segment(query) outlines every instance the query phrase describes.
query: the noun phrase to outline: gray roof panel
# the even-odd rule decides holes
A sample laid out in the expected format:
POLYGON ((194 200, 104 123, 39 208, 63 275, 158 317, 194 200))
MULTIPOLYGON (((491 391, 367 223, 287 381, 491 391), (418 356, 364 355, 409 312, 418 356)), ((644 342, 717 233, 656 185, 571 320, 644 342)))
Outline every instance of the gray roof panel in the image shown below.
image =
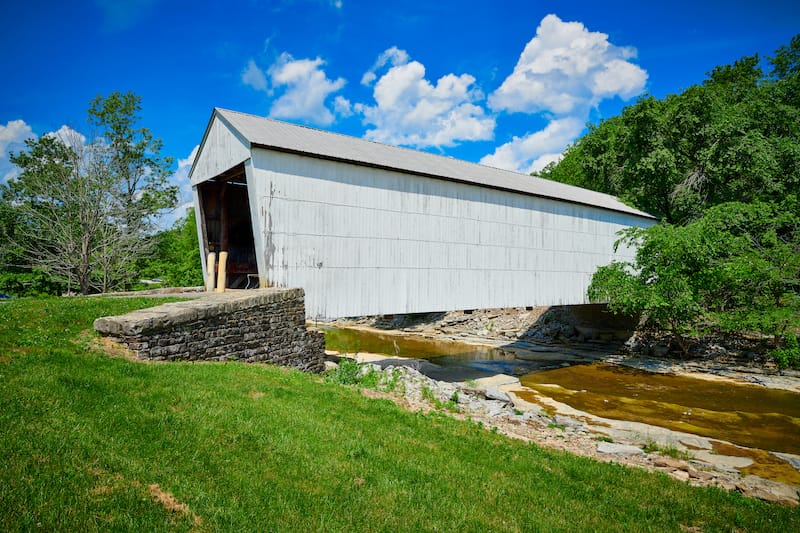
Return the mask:
POLYGON ((301 154, 316 157, 393 170, 549 198, 601 208, 652 219, 651 215, 626 205, 614 196, 521 173, 499 169, 452 158, 406 148, 398 147, 233 111, 216 108, 215 113, 247 139, 251 146, 301 154))

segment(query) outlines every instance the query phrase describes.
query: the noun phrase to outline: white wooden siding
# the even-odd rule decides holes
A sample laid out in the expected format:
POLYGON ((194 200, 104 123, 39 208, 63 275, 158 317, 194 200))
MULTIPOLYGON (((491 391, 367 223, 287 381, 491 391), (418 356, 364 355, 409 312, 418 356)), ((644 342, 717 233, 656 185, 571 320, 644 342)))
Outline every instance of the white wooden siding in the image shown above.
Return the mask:
POLYGON ((305 288, 307 314, 314 318, 465 309, 585 303, 587 286, 595 269, 615 258, 629 258, 629 249, 612 255, 616 232, 625 227, 651 225, 650 220, 627 214, 517 193, 309 157, 253 148, 251 161, 246 166, 260 276, 273 286, 305 288))
POLYGON ((214 177, 244 161, 250 157, 250 143, 224 124, 221 119, 211 121, 210 125, 192 168, 190 176, 192 185, 196 185, 214 177))

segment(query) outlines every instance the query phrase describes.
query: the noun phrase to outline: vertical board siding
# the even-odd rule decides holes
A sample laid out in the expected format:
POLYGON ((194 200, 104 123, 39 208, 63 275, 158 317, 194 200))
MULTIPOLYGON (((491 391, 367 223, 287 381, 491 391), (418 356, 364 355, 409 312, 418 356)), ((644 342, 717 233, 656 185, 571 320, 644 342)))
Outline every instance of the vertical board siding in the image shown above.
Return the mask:
POLYGON ((307 314, 311 317, 333 317, 462 309, 586 303, 586 287, 597 267, 613 260, 630 258, 630 249, 612 253, 617 231, 627 227, 653 224, 647 219, 597 208, 471 185, 254 148, 247 175, 254 225, 260 275, 272 286, 305 288, 307 314))

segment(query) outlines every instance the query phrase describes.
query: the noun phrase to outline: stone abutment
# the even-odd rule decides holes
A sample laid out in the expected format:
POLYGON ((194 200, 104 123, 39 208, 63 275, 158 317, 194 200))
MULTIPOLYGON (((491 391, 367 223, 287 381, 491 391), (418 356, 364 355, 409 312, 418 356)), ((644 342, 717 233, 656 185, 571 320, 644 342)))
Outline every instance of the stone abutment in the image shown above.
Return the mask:
POLYGON ((93 325, 97 332, 124 346, 138 358, 153 360, 195 360, 260 362, 271 363, 310 372, 322 372, 324 365, 324 334, 307 330, 305 323, 304 290, 300 289, 273 289, 256 290, 216 294, 193 300, 163 304, 156 307, 139 310, 120 316, 98 318, 93 325))

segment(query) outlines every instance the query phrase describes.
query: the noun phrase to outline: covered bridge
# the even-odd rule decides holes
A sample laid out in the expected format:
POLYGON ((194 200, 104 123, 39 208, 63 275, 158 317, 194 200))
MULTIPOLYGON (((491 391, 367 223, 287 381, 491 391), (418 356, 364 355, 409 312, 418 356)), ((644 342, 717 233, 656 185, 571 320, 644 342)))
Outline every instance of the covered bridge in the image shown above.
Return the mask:
POLYGON ((222 109, 214 110, 190 173, 202 253, 227 251, 227 287, 300 287, 305 290, 307 316, 320 318, 469 309, 586 303, 586 289, 596 268, 615 259, 630 258, 631 249, 612 250, 618 230, 631 226, 650 226, 654 219, 611 196, 531 176, 222 109))

